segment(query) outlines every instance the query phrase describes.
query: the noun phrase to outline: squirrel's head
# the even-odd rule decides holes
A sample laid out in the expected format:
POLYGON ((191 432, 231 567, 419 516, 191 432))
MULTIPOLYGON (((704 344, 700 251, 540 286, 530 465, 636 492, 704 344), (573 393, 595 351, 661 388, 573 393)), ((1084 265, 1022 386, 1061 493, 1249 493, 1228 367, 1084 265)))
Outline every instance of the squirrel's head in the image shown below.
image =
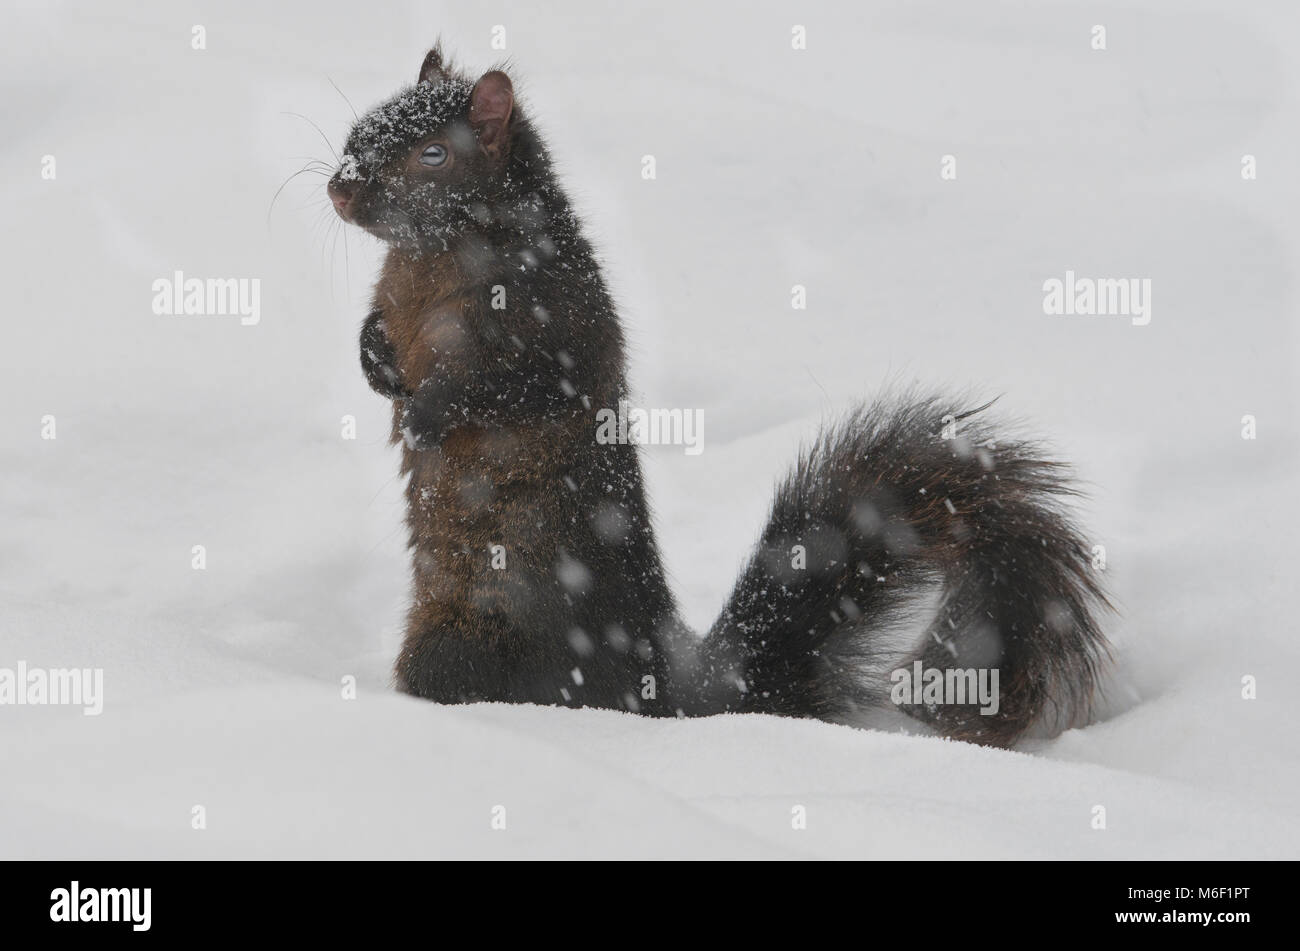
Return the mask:
POLYGON ((519 150, 518 133, 521 123, 511 81, 503 71, 490 70, 474 83, 445 67, 440 47, 435 46, 424 59, 417 82, 359 119, 349 134, 340 166, 328 183, 328 193, 339 216, 391 244, 413 248, 446 248, 450 240, 477 226, 488 226, 501 219, 503 206, 518 207, 520 175, 511 175, 513 151, 519 150))

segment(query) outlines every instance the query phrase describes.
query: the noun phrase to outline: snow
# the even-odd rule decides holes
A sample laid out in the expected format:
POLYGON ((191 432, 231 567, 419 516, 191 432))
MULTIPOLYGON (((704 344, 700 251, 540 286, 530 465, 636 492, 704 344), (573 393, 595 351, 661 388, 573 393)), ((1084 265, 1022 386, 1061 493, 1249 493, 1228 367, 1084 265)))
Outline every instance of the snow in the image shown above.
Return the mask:
POLYGON ((574 2, 557 11, 498 5, 314 3, 204 9, 207 50, 191 50, 191 14, 157 1, 113 13, 23 3, 0 42, 6 89, 3 375, 0 379, 0 664, 104 669, 104 713, 86 718, 77 707, 0 707, 0 857, 1278 857, 1300 854, 1294 590, 1297 571, 1296 185, 1298 56, 1283 42, 1300 24, 1294 4, 1136 0, 1122 7, 937 3, 707 5, 667 1, 643 10, 574 2), (341 232, 317 175, 282 182, 311 158, 335 163, 308 117, 339 147, 358 111, 413 80, 434 38, 475 70, 505 58, 488 47, 494 24, 505 24, 512 75, 600 249, 627 322, 637 405, 702 409, 710 427, 704 453, 643 446, 662 547, 689 621, 707 627, 760 527, 771 486, 821 420, 894 382, 970 387, 1053 441, 1091 491, 1085 511, 1118 602, 1115 667, 1096 724, 1007 753, 915 735, 901 717, 874 731, 764 717, 658 722, 612 712, 484 705, 445 709, 390 693, 409 572, 388 405, 366 388, 355 346, 381 249, 360 231, 341 232), (1043 314, 1043 282, 1067 273, 1151 280, 1150 321, 1043 314), (153 314, 151 283, 174 274, 261 280, 261 320, 153 314), (791 24, 807 25, 809 49, 790 50, 791 24), (1089 48, 1096 20, 1107 25, 1108 50, 1089 48), (1259 180, 1241 179, 1244 154, 1257 156, 1259 180), (956 156, 958 179, 940 180, 942 156, 956 156), (791 309, 793 285, 807 287, 807 310, 791 309), (1246 414, 1257 417, 1258 439, 1240 438, 1246 414), (41 180, 44 155, 57 158, 57 179, 41 180), (1241 699, 1246 675, 1258 678, 1258 699, 1241 699), (656 179, 642 179, 642 156, 655 155, 656 179))

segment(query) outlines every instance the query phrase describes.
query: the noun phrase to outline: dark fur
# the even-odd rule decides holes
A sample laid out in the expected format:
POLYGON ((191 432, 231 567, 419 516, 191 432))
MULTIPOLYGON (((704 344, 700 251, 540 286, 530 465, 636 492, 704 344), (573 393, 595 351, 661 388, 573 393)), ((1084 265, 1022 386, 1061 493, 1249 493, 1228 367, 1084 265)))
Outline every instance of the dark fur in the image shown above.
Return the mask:
POLYGON ((1093 614, 1106 603, 1078 532, 1059 502, 1074 493, 1062 468, 1029 443, 1009 439, 949 400, 911 397, 860 409, 820 437, 777 491, 768 525, 730 600, 708 637, 711 652, 730 661, 749 688, 735 709, 851 722, 881 701, 881 682, 863 674, 877 663, 872 633, 907 610, 905 595, 932 579, 942 583, 940 608, 913 653, 894 662, 906 668, 919 658, 926 668, 1000 668, 1001 708, 997 716, 982 716, 974 706, 905 707, 951 737, 1006 746, 1037 722, 1056 730, 1085 721, 1106 643, 1093 614), (807 550, 807 570, 790 569, 790 550, 799 543, 807 550), (958 427, 956 438, 942 439, 945 417, 958 427))
POLYGON ((959 409, 937 400, 907 400, 860 411, 820 439, 778 491, 771 520, 727 607, 702 646, 680 623, 654 540, 635 446, 596 443, 596 411, 616 407, 627 391, 622 330, 595 257, 552 170, 548 150, 519 108, 505 74, 493 71, 474 84, 448 69, 436 48, 421 67, 421 81, 361 118, 347 141, 345 163, 330 185, 341 214, 391 244, 361 338, 362 365, 374 390, 394 400, 394 442, 401 442, 414 562, 414 601, 395 675, 398 689, 441 702, 492 700, 612 707, 659 715, 754 711, 846 721, 881 701, 881 681, 863 674, 877 623, 900 610, 902 592, 931 576, 945 581, 943 604, 917 655, 929 666, 1001 666, 1003 715, 990 719, 963 707, 909 710, 947 734, 984 743, 1008 744, 1036 721, 1060 727, 1085 717, 1104 643, 1091 612, 1102 600, 1076 531, 1053 501, 1070 492, 1057 466, 1023 443, 980 448, 995 433, 970 424, 959 441, 939 439, 940 418, 959 409), (450 166, 429 171, 418 160, 432 141, 451 150, 450 166), (808 571, 785 568, 793 544, 808 548, 808 571), (505 547, 506 569, 492 568, 493 546, 505 547))

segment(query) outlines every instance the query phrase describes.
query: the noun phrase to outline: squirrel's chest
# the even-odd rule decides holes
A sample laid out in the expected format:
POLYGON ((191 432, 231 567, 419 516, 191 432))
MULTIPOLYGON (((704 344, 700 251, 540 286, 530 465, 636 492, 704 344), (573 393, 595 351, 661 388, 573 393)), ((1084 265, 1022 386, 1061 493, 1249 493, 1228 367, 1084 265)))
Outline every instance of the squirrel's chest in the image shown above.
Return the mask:
POLYGON ((418 262, 391 259, 386 263, 375 289, 375 306, 382 310, 384 329, 393 349, 396 366, 407 389, 414 390, 443 364, 451 362, 459 366, 472 365, 475 359, 474 334, 471 324, 474 299, 451 262, 438 259, 418 262))

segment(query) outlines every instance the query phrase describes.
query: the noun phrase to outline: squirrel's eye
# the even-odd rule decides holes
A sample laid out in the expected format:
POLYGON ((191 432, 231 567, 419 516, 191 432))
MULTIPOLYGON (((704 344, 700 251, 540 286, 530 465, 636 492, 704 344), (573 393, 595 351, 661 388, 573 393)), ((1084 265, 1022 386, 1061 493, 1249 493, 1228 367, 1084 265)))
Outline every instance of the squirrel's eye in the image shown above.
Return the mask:
POLYGON ((434 144, 425 148, 422 153, 419 160, 422 165, 433 167, 441 166, 446 162, 448 155, 448 150, 442 145, 434 144))

